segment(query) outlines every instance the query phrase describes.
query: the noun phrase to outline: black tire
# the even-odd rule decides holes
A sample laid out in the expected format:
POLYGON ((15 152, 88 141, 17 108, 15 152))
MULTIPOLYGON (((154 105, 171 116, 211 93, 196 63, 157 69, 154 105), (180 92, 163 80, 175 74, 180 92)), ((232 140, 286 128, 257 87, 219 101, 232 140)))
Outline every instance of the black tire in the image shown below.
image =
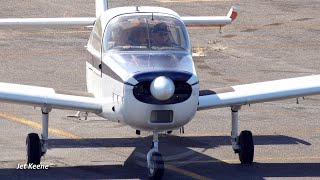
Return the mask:
POLYGON ((26 143, 27 159, 27 164, 31 163, 36 164, 40 164, 41 154, 41 146, 40 139, 38 135, 39 134, 33 133, 29 133, 26 139, 26 143))
POLYGON ((155 180, 159 180, 163 177, 164 171, 164 162, 161 154, 157 152, 153 152, 151 155, 151 161, 150 161, 152 168, 151 166, 148 170, 148 175, 149 179, 155 180))
POLYGON ((252 134, 250 131, 242 131, 240 134, 239 139, 239 143, 238 143, 240 148, 239 157, 241 164, 250 164, 253 162, 254 152, 254 146, 252 134))

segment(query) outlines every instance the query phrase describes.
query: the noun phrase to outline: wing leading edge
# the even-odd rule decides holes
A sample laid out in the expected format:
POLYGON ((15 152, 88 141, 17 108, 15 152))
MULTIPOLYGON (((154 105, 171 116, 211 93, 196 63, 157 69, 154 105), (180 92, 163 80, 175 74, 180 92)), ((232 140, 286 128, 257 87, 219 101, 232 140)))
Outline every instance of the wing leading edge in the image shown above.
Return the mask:
POLYGON ((96 19, 97 18, 87 17, 80 17, 78 18, 14 18, 0 19, 0 26, 20 25, 82 25, 86 26, 93 25, 96 19))
POLYGON ((100 113, 102 110, 101 100, 100 102, 97 98, 94 98, 92 94, 88 93, 74 92, 72 93, 64 91, 55 91, 54 89, 50 88, 32 86, 15 84, 7 83, 0 83, 0 101, 19 104, 23 104, 30 105, 38 107, 45 107, 59 109, 64 109, 84 111, 89 112, 100 113))
POLYGON ((314 76, 309 76, 287 79, 255 83, 251 84, 240 85, 234 86, 227 88, 222 88, 214 90, 208 90, 200 91, 198 110, 214 108, 228 107, 232 106, 249 104, 265 102, 270 101, 274 101, 291 98, 311 95, 320 94, 320 75, 312 75, 314 76))

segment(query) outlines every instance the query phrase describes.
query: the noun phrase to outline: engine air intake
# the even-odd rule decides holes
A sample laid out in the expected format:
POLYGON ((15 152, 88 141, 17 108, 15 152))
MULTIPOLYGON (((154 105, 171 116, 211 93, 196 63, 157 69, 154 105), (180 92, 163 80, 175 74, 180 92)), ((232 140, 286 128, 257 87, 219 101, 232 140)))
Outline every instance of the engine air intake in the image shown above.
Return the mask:
POLYGON ((151 112, 151 117, 150 122, 153 123, 172 123, 173 121, 173 111, 171 110, 155 110, 151 112))
POLYGON ((164 73, 155 73, 151 74, 146 73, 144 74, 140 74, 135 77, 139 83, 134 86, 133 91, 134 97, 138 100, 145 103, 158 105, 173 104, 180 103, 187 100, 191 95, 192 93, 192 89, 191 85, 187 83, 191 76, 190 74, 186 73, 175 72, 176 74, 172 73, 168 73, 162 72, 164 73), (170 98, 165 100, 161 100, 161 98, 155 98, 152 94, 150 89, 152 82, 158 77, 160 77, 163 76, 167 77, 171 79, 174 85, 174 92, 172 96, 170 96, 170 98))

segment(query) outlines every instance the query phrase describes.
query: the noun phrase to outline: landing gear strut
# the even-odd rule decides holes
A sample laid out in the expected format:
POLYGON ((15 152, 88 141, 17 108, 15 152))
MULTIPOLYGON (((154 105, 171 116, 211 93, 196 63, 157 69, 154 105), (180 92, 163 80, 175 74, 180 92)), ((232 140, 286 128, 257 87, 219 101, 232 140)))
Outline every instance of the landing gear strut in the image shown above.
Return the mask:
POLYGON ((48 146, 48 126, 49 112, 52 110, 49 108, 41 108, 42 112, 42 129, 41 140, 38 135, 39 134, 33 133, 29 133, 26 139, 27 162, 27 164, 31 163, 36 164, 40 164, 41 157, 47 152, 48 146))
POLYGON ((238 112, 241 108, 241 106, 234 106, 231 108, 232 116, 232 124, 231 139, 232 147, 234 151, 234 152, 239 154, 239 159, 242 164, 250 164, 253 162, 254 152, 254 145, 252 135, 253 134, 249 131, 243 131, 241 132, 239 138, 238 135, 238 112))
POLYGON ((161 179, 164 173, 164 162, 162 158, 162 156, 158 151, 158 142, 159 144, 158 136, 158 132, 154 131, 153 134, 153 139, 152 146, 150 150, 147 155, 148 174, 149 178, 152 179, 156 180, 161 179))

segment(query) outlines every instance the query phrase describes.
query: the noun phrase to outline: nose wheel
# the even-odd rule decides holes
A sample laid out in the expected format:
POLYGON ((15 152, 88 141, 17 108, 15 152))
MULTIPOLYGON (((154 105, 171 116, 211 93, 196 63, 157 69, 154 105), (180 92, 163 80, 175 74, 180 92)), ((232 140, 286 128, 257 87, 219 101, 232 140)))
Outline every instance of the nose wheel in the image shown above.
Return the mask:
POLYGON ((164 173, 164 162, 162 156, 158 151, 158 132, 153 132, 153 141, 152 146, 150 150, 147 155, 148 174, 148 176, 150 179, 157 180, 161 179, 164 173))
POLYGON ((151 157, 149 162, 148 173, 148 177, 151 179, 158 180, 156 179, 161 179, 164 173, 164 162, 160 153, 156 152, 152 152, 151 157))

